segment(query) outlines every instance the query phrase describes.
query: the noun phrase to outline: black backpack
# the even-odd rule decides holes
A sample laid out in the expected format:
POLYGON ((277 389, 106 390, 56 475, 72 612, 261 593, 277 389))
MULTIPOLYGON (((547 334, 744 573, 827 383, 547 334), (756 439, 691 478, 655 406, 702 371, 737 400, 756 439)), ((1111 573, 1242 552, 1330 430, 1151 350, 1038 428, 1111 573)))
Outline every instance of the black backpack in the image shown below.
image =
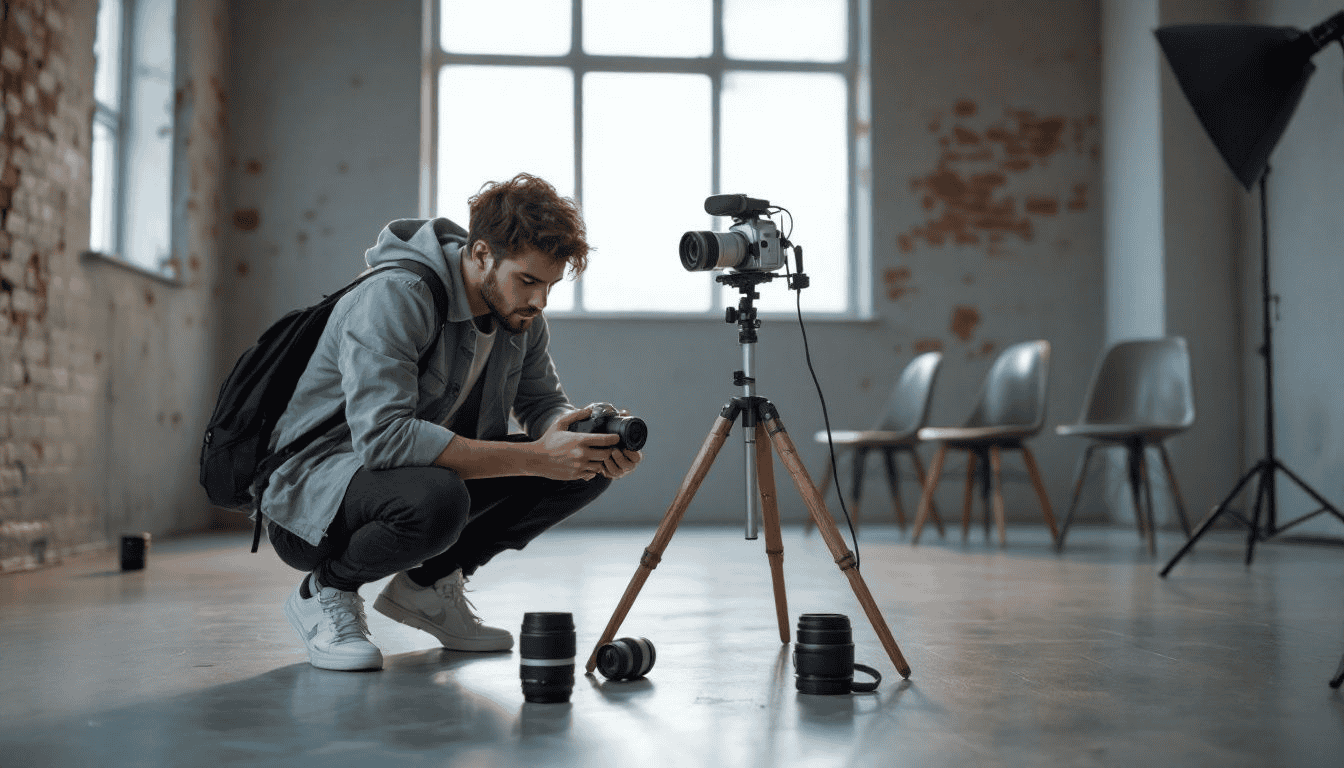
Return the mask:
MULTIPOLYGON (((285 410, 338 300, 379 269, 370 271, 313 306, 289 312, 265 331, 254 345, 243 353, 222 385, 205 433, 200 460, 200 481, 213 505, 238 509, 253 508, 256 514, 252 551, 257 552, 261 529, 260 501, 273 470, 345 420, 344 407, 285 446, 271 453, 269 448, 274 427, 285 410)), ((448 299, 442 280, 430 267, 412 260, 397 260, 387 264, 413 271, 426 281, 432 292, 441 330, 446 320, 448 299)), ((434 346, 433 342, 419 361, 422 375, 434 346)))

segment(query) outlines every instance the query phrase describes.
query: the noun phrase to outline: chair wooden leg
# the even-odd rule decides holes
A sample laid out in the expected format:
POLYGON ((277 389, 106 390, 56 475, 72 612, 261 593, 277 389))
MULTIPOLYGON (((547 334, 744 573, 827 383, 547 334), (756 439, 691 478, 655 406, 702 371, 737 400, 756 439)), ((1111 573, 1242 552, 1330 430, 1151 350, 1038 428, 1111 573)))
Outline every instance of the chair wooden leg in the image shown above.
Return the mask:
POLYGON ((1156 550, 1155 536, 1156 528, 1155 513, 1150 479, 1147 467, 1145 444, 1140 443, 1137 449, 1140 474, 1140 480, 1144 493, 1148 531, 1148 546, 1150 555, 1156 555, 1156 550))
POLYGON ((1058 540, 1059 534, 1051 504, 1036 461, 1028 446, 1021 443, 1020 447, 1029 474, 1040 502, 1043 515, 1050 530, 1053 542, 1058 540))
POLYGON ((912 545, 917 544, 924 525, 930 513, 932 503, 932 499, 942 472, 947 450, 946 444, 940 444, 934 456, 929 473, 923 486, 921 496, 911 540, 912 545))
POLYGON ((1137 525, 1141 539, 1151 541, 1147 527, 1147 523, 1141 501, 1141 483, 1140 466, 1142 458, 1132 441, 1126 445, 1126 454, 1128 481, 1130 487, 1133 507, 1137 525))
POLYGON ((854 466, 852 474, 852 504, 851 519, 856 531, 859 529, 861 520, 862 491, 868 453, 868 449, 861 448, 856 450, 854 460, 854 466))
POLYGON ((900 529, 904 530, 906 526, 905 513, 900 494, 899 476, 895 461, 895 449, 887 448, 882 450, 885 469, 892 501, 894 517, 900 529))
POLYGON ((1056 549, 1062 551, 1064 544, 1064 540, 1079 502, 1082 488, 1091 459, 1097 443, 1090 441, 1085 450, 1082 463, 1075 480, 1071 502, 1056 539, 1056 549))
POLYGON ((962 522, 962 537, 964 543, 968 540, 975 478, 976 465, 978 453, 971 449, 968 453, 966 478, 962 522))
POLYGON ((1186 513, 1185 504, 1176 479, 1169 456, 1164 443, 1158 441, 1157 445, 1173 496, 1175 500, 1180 521, 1187 539, 1191 537, 1192 530, 1186 513))
POLYGON ((992 477, 993 495, 993 513, 999 536, 1000 546, 1006 546, 1006 513, 1004 500, 1002 492, 1001 465, 1001 456, 999 446, 991 445, 989 449, 989 459, 992 477))
MULTIPOLYGON (((926 482, 926 473, 921 459, 917 450, 911 447, 910 454, 915 466, 917 477, 921 490, 926 482)), ((931 502, 930 508, 932 518, 936 525, 939 532, 939 536, 945 538, 944 524, 937 509, 936 502, 931 502)))

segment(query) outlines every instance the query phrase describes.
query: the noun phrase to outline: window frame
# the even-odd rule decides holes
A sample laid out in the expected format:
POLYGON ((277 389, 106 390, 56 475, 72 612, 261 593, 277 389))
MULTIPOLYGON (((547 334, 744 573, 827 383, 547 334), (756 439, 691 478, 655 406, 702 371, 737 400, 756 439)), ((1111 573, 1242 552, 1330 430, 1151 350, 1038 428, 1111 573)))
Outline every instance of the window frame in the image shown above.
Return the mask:
MULTIPOLYGON (((711 194, 721 194, 721 97, 724 75, 729 72, 828 73, 842 76, 847 86, 846 147, 848 186, 849 272, 845 310, 838 312, 804 311, 810 319, 872 320, 871 175, 868 18, 870 0, 847 0, 847 58, 837 62, 811 62, 731 59, 725 55, 723 30, 724 0, 712 0, 712 52, 706 57, 623 56, 590 54, 583 52, 583 0, 571 0, 571 36, 569 53, 555 55, 467 54, 444 51, 440 37, 441 0, 423 0, 421 102, 421 167, 419 197, 422 218, 435 216, 438 148, 438 85, 441 68, 452 65, 519 66, 548 66, 569 69, 573 74, 574 198, 583 204, 583 79, 589 72, 700 74, 708 77, 711 84, 711 194)), ((584 281, 580 276, 574 286, 574 309, 548 310, 550 316, 579 319, 723 319, 725 305, 722 290, 713 289, 710 309, 702 311, 617 312, 587 310, 583 304, 584 281)), ((815 270, 818 263, 804 259, 804 268, 815 270)), ((760 311, 766 317, 791 313, 760 311)))
MULTIPOLYGON (((92 132, 99 123, 110 130, 113 147, 108 213, 110 228, 109 252, 91 248, 82 255, 87 258, 112 264, 172 285, 181 285, 181 268, 172 257, 178 229, 174 208, 177 199, 176 170, 180 132, 174 115, 170 140, 167 173, 162 180, 168 192, 168 207, 162 212, 167 221, 167 259, 155 267, 133 258, 126 253, 128 203, 126 191, 131 173, 128 163, 136 105, 136 83, 134 70, 145 30, 138 22, 138 6, 142 0, 120 0, 120 21, 116 80, 118 91, 118 104, 114 109, 98 99, 96 91, 93 95, 94 107, 90 123, 90 154, 93 150, 92 132)), ((177 30, 180 11, 178 0, 168 0, 173 12, 168 41, 172 62, 169 80, 175 88, 179 71, 180 51, 177 30)), ((101 192, 91 187, 90 199, 101 192)), ((100 225, 93 221, 90 210, 90 229, 100 225)), ((99 64, 95 58, 95 82, 99 64)), ((95 18, 103 3, 99 0, 95 18)))

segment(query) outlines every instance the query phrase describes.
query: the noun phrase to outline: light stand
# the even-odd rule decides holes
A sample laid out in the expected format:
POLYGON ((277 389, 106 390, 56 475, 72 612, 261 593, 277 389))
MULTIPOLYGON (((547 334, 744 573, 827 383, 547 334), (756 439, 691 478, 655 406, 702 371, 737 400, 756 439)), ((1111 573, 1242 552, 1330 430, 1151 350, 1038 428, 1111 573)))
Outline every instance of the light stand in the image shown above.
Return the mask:
POLYGON ((1164 577, 1225 512, 1248 527, 1246 565, 1251 564, 1256 544, 1326 511, 1344 522, 1344 515, 1277 458, 1275 444, 1271 300, 1277 301, 1270 288, 1267 194, 1268 158, 1286 128, 1315 68, 1310 57, 1329 43, 1344 41, 1344 11, 1304 33, 1292 28, 1249 25, 1182 25, 1165 27, 1155 32, 1159 43, 1190 104, 1230 169, 1247 190, 1258 181, 1261 227, 1262 356, 1265 376, 1265 427, 1266 455, 1244 474, 1220 504, 1216 506, 1159 574, 1164 577), (1276 473, 1281 472, 1319 504, 1322 508, 1282 525, 1278 524, 1276 473), (1228 506, 1253 478, 1257 480, 1253 512, 1249 520, 1228 506))

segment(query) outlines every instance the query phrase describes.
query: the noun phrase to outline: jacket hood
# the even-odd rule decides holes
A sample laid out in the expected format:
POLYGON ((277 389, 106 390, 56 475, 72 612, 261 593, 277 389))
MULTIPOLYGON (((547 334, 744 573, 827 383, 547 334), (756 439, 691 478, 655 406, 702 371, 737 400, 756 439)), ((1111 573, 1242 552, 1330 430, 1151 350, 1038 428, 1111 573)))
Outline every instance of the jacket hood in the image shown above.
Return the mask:
POLYGON ((446 218, 429 219, 401 219, 392 221, 379 233, 376 244, 365 252, 366 265, 371 268, 396 260, 409 259, 423 263, 433 269, 443 281, 449 296, 448 322, 463 322, 471 319, 471 312, 461 272, 461 252, 469 233, 459 225, 446 218))

